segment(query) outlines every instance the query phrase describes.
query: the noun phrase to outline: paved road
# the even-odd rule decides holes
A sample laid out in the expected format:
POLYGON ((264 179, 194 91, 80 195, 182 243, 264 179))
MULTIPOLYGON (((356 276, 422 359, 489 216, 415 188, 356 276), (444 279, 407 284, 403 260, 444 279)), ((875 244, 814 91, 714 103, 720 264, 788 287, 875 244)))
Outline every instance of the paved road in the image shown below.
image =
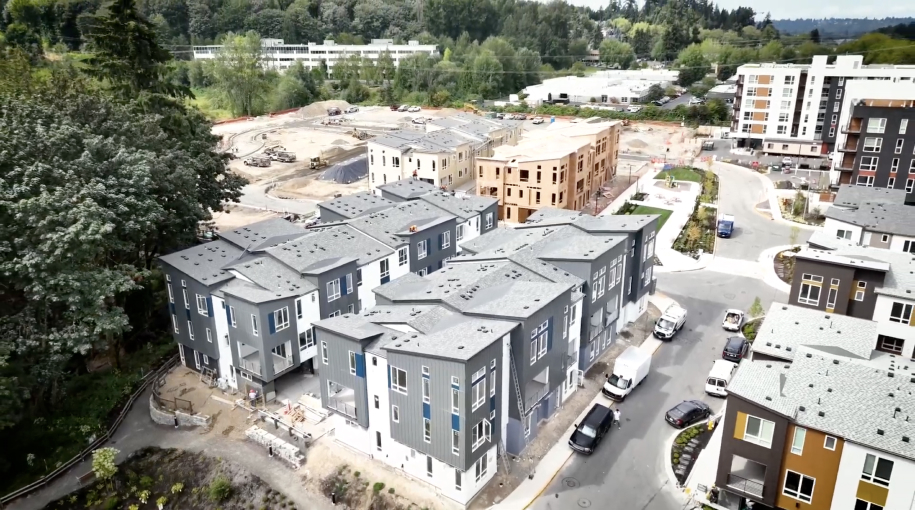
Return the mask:
MULTIPOLYGON (((755 210, 755 205, 768 200, 767 194, 757 175, 750 170, 721 164, 714 167, 719 177, 721 191, 719 209, 721 213, 735 215, 736 230, 730 239, 717 239, 716 257, 741 260, 756 261, 763 250, 771 247, 789 244, 791 226, 770 219, 755 210)), ((798 239, 799 244, 807 241, 812 231, 801 228, 798 239)))
POLYGON ((660 109, 672 109, 681 104, 687 107, 689 100, 693 97, 690 93, 686 93, 678 97, 672 98, 672 100, 666 104, 662 105, 660 109))
POLYGON ((316 204, 320 201, 313 201, 301 199, 296 200, 275 198, 266 194, 266 189, 270 184, 258 184, 254 185, 247 185, 242 188, 242 195, 240 198, 240 205, 260 209, 266 209, 279 212, 289 212, 299 214, 308 214, 313 213, 316 209, 316 204))
POLYGON ((714 360, 719 359, 727 334, 720 327, 723 310, 729 307, 748 308, 755 297, 759 296, 766 309, 773 300, 785 300, 786 296, 774 290, 760 280, 703 271, 693 272, 660 274, 658 286, 662 291, 685 306, 690 314, 685 328, 672 342, 662 345, 653 358, 650 375, 621 406, 622 430, 612 430, 593 456, 573 455, 543 494, 530 508, 538 510, 564 510, 580 508, 643 510, 682 510, 682 505, 677 498, 677 490, 670 486, 664 467, 669 458, 662 447, 676 431, 663 420, 665 412, 684 399, 700 399, 709 403, 717 412, 724 401, 704 394, 704 382, 714 360))

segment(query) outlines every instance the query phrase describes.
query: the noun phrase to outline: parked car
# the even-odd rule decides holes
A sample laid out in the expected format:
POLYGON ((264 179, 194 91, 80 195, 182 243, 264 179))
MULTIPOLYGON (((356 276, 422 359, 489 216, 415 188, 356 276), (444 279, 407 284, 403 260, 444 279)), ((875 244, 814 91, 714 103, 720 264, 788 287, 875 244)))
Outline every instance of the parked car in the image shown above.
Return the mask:
POLYGON ((540 124, 544 123, 544 119, 543 118, 538 116, 533 118, 533 124, 540 124))
POLYGON ((391 104, 393 105, 390 105, 390 111, 399 111, 400 105, 395 104, 391 104))
POLYGON ((723 329, 733 332, 739 331, 744 322, 745 314, 743 311, 735 309, 728 309, 725 314, 722 324, 723 329))
POLYGON ((576 424, 568 443, 573 450, 589 455, 594 451, 604 436, 608 433, 613 420, 613 413, 611 409, 600 404, 595 404, 589 411, 580 424, 576 424))
POLYGON ((345 113, 355 113, 359 111, 359 107, 357 106, 351 106, 345 110, 345 113))
POLYGON ((632 113, 637 113, 643 108, 640 106, 630 106, 627 108, 627 112, 632 113))
POLYGON ((735 337, 729 337, 725 346, 722 352, 722 359, 739 363, 748 353, 750 344, 746 338, 734 336, 735 337))
POLYGON ((660 100, 654 100, 656 101, 652 101, 651 105, 652 104, 659 107, 662 106, 663 106, 664 103, 660 100))
POLYGON ((422 109, 418 106, 411 106, 408 110, 408 111, 413 113, 422 111, 420 110, 422 109))
POLYGON ((688 104, 692 106, 695 105, 700 105, 705 103, 705 100, 701 98, 694 97, 690 99, 688 104))
POLYGON ((738 368, 738 364, 724 359, 715 361, 706 381, 705 390, 707 394, 714 396, 723 397, 727 396, 726 388, 738 368))
POLYGON ((411 122, 415 124, 425 124, 426 122, 427 121, 423 118, 413 118, 411 122))
POLYGON ((497 113, 496 118, 496 119, 501 120, 505 119, 505 114, 501 113, 497 113))
POLYGON ((686 400, 675 406, 666 413, 666 421, 677 428, 682 428, 701 420, 708 418, 711 414, 711 410, 709 406, 703 402, 698 400, 686 400))
POLYGON ((516 120, 527 120, 527 115, 522 113, 523 114, 518 114, 515 116, 516 120))
POLYGON ((664 104, 669 103, 671 100, 672 99, 668 96, 663 96, 660 101, 664 104))
POLYGON ((341 109, 336 107, 332 107, 328 109, 327 110, 327 115, 330 116, 334 116, 341 115, 342 113, 341 109))
POLYGON ((654 336, 660 339, 671 339, 683 326, 687 317, 687 310, 675 304, 671 304, 664 312, 661 317, 657 320, 656 325, 653 331, 654 336))
POLYGON ((410 106, 408 105, 402 105, 396 110, 399 112, 407 112, 410 108, 410 106))
POLYGON ((790 166, 794 163, 793 162, 791 157, 784 157, 782 161, 782 165, 785 166, 790 166))

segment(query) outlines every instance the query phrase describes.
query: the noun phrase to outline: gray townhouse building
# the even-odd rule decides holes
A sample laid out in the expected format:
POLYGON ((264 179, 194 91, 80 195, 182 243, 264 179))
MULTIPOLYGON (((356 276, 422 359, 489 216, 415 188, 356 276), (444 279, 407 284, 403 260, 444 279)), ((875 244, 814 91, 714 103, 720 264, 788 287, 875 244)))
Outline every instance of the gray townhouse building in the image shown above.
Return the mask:
POLYGON ((428 482, 457 502, 465 505, 495 474, 499 452, 518 454, 537 433, 536 425, 554 412, 559 403, 571 343, 566 323, 575 300, 581 300, 579 279, 559 284, 510 261, 448 265, 424 277, 411 273, 376 289, 376 307, 359 314, 349 314, 320 321, 315 326, 321 352, 321 400, 339 422, 335 430, 337 440, 409 475, 428 482))

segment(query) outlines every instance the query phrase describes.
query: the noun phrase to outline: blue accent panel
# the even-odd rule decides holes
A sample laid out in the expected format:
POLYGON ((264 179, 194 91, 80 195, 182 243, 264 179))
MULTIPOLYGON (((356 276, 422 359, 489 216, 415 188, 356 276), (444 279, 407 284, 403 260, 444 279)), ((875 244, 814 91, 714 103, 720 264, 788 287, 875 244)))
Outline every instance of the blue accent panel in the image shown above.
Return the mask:
POLYGON ((484 371, 484 374, 482 376, 478 377, 472 381, 472 384, 475 384, 482 379, 483 379, 486 377, 486 373, 484 371))
POLYGON ((231 314, 229 306, 224 303, 223 302, 223 307, 225 308, 227 323, 227 324, 230 328, 232 326, 231 321, 231 314))
POLYGON ((494 411, 496 408, 496 401, 495 396, 491 396, 490 399, 490 411, 494 411))
POLYGON ((169 309, 171 314, 175 314, 176 312, 175 306, 174 303, 169 303, 169 309))
POLYGON ((209 318, 214 316, 214 311, 211 297, 206 298, 208 314, 209 318))
POLYGON ((451 422, 452 430, 459 431, 460 431, 460 416, 457 414, 452 414, 451 417, 451 422))
POLYGON ((356 371, 356 376, 361 378, 365 378, 366 374, 365 373, 365 358, 363 354, 355 353, 356 371))
POLYGON ((453 385, 453 383, 451 387, 456 390, 460 391, 460 387, 457 385, 453 385))
POLYGON ((340 282, 341 294, 343 295, 347 295, 346 281, 346 277, 339 278, 340 282))
POLYGON ((268 324, 269 334, 273 335, 276 331, 275 320, 275 316, 273 313, 269 313, 271 314, 268 314, 268 324))
POLYGON ((423 403, 423 418, 427 419, 431 419, 431 407, 429 403, 423 403))
POLYGON ((381 278, 381 284, 385 284, 389 282, 390 280, 390 276, 386 276, 381 278))
POLYGON ((426 243, 427 245, 427 255, 431 255, 431 254, 433 251, 431 240, 431 238, 428 238, 426 243))
POLYGON ((191 320, 191 314, 190 310, 186 308, 186 314, 187 320, 191 320))
POLYGON ((548 319, 548 324, 547 329, 548 341, 547 352, 551 351, 552 347, 553 331, 553 319, 552 317, 548 319))
POLYGON ((390 367, 388 367, 387 372, 387 386, 390 390, 391 386, 391 376, 390 367))

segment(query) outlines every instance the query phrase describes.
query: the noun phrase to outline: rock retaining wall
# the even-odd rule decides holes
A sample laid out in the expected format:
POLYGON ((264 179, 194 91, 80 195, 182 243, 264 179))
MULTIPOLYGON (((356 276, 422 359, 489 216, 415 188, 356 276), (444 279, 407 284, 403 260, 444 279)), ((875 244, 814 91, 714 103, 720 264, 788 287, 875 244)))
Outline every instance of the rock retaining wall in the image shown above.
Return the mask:
POLYGON ((197 414, 193 415, 180 411, 173 412, 159 408, 156 404, 154 396, 150 396, 149 405, 151 418, 156 423, 163 425, 167 425, 174 426, 175 418, 177 415, 179 427, 209 427, 212 422, 211 417, 197 414))

